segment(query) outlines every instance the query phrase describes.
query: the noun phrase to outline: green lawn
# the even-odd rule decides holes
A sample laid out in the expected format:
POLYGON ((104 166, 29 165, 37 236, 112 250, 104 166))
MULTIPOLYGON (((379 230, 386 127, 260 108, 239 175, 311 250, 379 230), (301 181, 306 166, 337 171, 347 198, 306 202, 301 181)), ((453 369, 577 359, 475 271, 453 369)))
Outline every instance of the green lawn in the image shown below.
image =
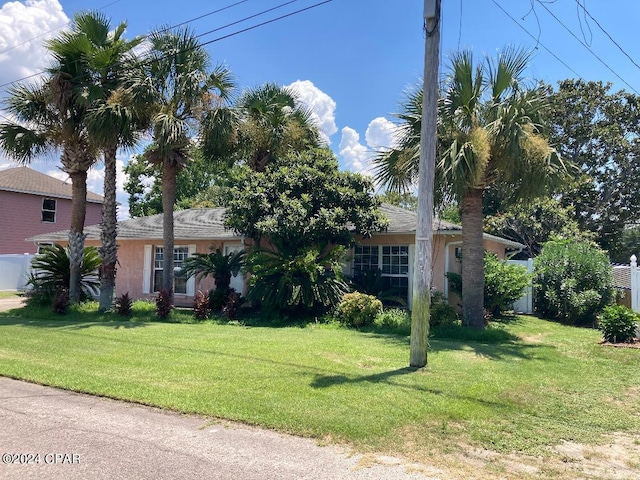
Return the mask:
POLYGON ((496 327, 505 331, 487 338, 503 338, 498 342, 432 339, 428 370, 414 371, 408 368, 408 337, 353 331, 326 325, 274 328, 209 323, 199 324, 119 321, 114 315, 80 314, 70 317, 37 318, 39 310, 24 309, 0 314, 0 375, 187 412, 194 412, 331 441, 348 442, 361 451, 396 452, 414 459, 430 459, 458 450, 462 444, 495 451, 550 456, 549 447, 565 440, 589 444, 602 443, 606 433, 617 432, 640 435, 640 350, 600 346, 598 331, 568 327, 530 317, 521 317, 496 327))
POLYGON ((21 292, 13 291, 0 291, 0 299, 9 298, 13 298, 18 296, 21 295, 21 292))

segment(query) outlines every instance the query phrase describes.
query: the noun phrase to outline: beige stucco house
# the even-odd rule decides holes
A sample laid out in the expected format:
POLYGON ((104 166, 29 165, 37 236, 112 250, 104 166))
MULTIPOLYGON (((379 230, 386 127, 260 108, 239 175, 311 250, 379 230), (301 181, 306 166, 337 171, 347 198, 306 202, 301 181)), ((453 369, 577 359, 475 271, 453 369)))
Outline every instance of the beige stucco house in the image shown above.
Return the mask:
MULTIPOLYGON (((417 215, 413 212, 385 204, 381 208, 390 221, 387 231, 374 234, 370 239, 357 238, 357 244, 345 269, 348 275, 359 269, 379 268, 390 286, 399 288, 411 303, 414 246, 417 215)), ((122 221, 118 225, 119 264, 116 283, 116 294, 120 295, 126 292, 133 298, 152 298, 157 290, 161 281, 164 256, 162 249, 162 214, 122 221)), ((206 253, 213 249, 220 248, 226 253, 246 247, 245 239, 224 227, 224 208, 204 208, 176 211, 174 215, 175 232, 174 269, 179 270, 185 258, 195 253, 206 253)), ((436 219, 433 224, 433 287, 443 292, 448 296, 449 290, 445 273, 449 271, 460 272, 460 254, 462 243, 462 232, 460 226, 436 219)), ((196 291, 214 288, 213 280, 209 278, 198 282, 177 277, 174 290, 177 305, 191 305, 196 291)), ((484 244, 486 250, 494 252, 501 258, 523 248, 521 244, 485 233, 484 244)), ((30 239, 35 242, 54 242, 65 244, 67 237, 66 231, 37 236, 30 239)), ((99 225, 84 228, 87 235, 86 245, 99 246, 99 225)), ((242 277, 232 278, 232 285, 237 291, 244 292, 246 286, 242 277)))

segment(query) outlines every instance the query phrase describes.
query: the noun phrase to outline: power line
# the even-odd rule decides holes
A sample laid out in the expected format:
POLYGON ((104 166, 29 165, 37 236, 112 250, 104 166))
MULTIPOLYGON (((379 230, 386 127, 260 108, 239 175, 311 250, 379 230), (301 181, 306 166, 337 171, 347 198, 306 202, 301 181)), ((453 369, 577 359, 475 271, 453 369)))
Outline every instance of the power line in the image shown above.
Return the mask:
MULTIPOLYGON (((222 40, 260 27, 292 16, 331 2, 334 0, 326 0, 269 20, 246 28, 211 40, 181 51, 170 54, 183 53, 193 49, 214 43, 222 40)), ((291 0, 280 5, 231 23, 197 36, 198 37, 217 31, 258 16, 299 0, 291 0)), ((47 73, 45 71, 41 71, 0 85, 1 88, 47 73)), ((154 59, 149 59, 140 63, 143 65, 154 61, 154 59)), ((83 77, 77 77, 75 80, 81 79, 83 77)), ((159 32, 168 30, 164 29, 159 32)))
MULTIPOLYGON (((226 6, 206 13, 180 23, 163 28, 157 31, 160 33, 185 25, 231 8, 243 3, 245 3, 250 0, 241 0, 226 6)), ((72 22, 68 22, 64 24, 42 33, 23 42, 7 48, 4 50, 0 51, 0 55, 18 47, 27 44, 36 39, 46 35, 69 25, 72 22)), ((121 1, 122 0, 116 0, 97 9, 101 10, 121 1)), ((144 35, 139 38, 143 39, 148 37, 148 35, 144 35)))
POLYGON ((615 71, 600 57, 585 43, 578 38, 552 11, 546 6, 544 1, 537 0, 540 5, 566 30, 598 60, 612 73, 620 80, 638 95, 640 93, 625 80, 615 71))
POLYGON ((595 23, 600 29, 623 54, 640 70, 640 65, 625 51, 617 41, 613 39, 611 35, 604 29, 597 19, 593 17, 591 13, 587 10, 585 4, 579 0, 576 0, 579 9, 580 7, 588 17, 595 22, 595 23))
POLYGON ((545 50, 575 75, 579 78, 583 77, 579 74, 565 62, 556 55, 556 54, 543 44, 542 44, 536 36, 531 33, 522 25, 508 12, 495 0, 492 0, 493 3, 518 26, 534 40, 536 41, 537 45, 541 46, 545 50))
POLYGON ((289 17, 317 7, 331 2, 334 0, 326 0, 321 2, 320 2, 304 8, 276 18, 266 21, 227 35, 205 42, 201 44, 202 46, 210 44, 251 30, 289 17))
POLYGON ((300 0, 292 0, 268 9, 258 13, 234 22, 228 24, 221 27, 216 28, 200 34, 196 35, 196 39, 201 37, 224 29, 229 27, 246 21, 264 14, 278 9, 288 5, 294 3, 298 2, 300 0))

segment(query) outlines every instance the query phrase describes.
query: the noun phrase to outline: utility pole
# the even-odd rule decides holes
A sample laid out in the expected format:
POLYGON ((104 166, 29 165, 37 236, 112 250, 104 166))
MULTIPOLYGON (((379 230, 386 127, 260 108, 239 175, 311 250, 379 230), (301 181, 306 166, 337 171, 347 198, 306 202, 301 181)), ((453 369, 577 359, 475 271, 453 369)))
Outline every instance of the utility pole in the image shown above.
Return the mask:
POLYGON ((427 366, 427 356, 430 313, 430 294, 432 271, 432 232, 434 193, 434 180, 437 134, 436 130, 438 89, 441 0, 424 0, 425 55, 424 60, 422 116, 420 150, 418 196, 418 223, 416 229, 410 351, 410 367, 420 368, 427 366))

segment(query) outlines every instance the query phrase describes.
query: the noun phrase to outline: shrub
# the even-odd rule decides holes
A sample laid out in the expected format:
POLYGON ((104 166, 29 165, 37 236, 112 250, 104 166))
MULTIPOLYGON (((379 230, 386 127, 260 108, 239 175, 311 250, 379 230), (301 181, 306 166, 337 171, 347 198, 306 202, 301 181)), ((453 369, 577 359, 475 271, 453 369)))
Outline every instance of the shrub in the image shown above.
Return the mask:
POLYGON ((544 244, 541 255, 535 259, 534 285, 536 308, 541 315, 557 318, 569 324, 585 324, 595 322, 597 314, 614 299, 613 275, 609 260, 605 252, 591 243, 582 241, 551 241, 544 244))
POLYGON ((156 314, 158 318, 163 319, 167 319, 169 316, 173 308, 171 301, 172 291, 170 290, 160 289, 157 296, 155 300, 156 304, 156 314))
POLYGON ((344 294, 336 309, 336 316, 339 321, 344 324, 351 327, 358 327, 373 323, 377 315, 382 313, 382 302, 373 296, 358 292, 344 294))
POLYGON ((210 317, 211 312, 210 301, 210 297, 209 292, 205 293, 198 291, 194 299, 193 312, 195 318, 200 320, 204 320, 210 317))
POLYGON ((342 295, 349 290, 344 280, 342 269, 345 256, 345 248, 341 246, 323 249, 313 246, 300 249, 277 248, 273 250, 257 248, 250 253, 247 262, 247 271, 250 273, 248 299, 264 307, 267 311, 308 310, 320 308, 332 307, 339 303, 342 295))
POLYGON ((399 334, 408 335, 410 334, 411 324, 411 315, 408 310, 400 308, 388 308, 390 309, 385 309, 376 316, 374 321, 374 325, 383 329, 387 329, 399 334))
POLYGON ((458 323, 459 319, 454 307, 450 305, 442 292, 434 291, 431 296, 430 315, 430 327, 446 327, 454 325, 458 323))
POLYGON ((353 276, 352 282, 354 290, 374 296, 383 302, 383 304, 396 304, 404 307, 408 307, 406 299, 400 293, 400 288, 386 288, 381 269, 366 269, 353 276))
POLYGON ((128 292, 127 292, 116 298, 115 303, 115 311, 118 315, 122 316, 127 317, 131 316, 132 310, 133 302, 128 292))
MULTIPOLYGON (((499 259, 493 252, 486 252, 484 258, 484 307, 490 315, 498 315, 503 311, 511 309, 514 302, 518 300, 523 294, 531 279, 531 277, 524 266, 509 264, 504 261, 499 259)), ((460 274, 452 272, 447 272, 446 275, 449 281, 450 290, 460 295, 462 294, 462 278, 460 274)))
POLYGON ((69 306, 69 290, 66 288, 62 288, 56 294, 52 304, 52 308, 55 313, 62 314, 66 314, 69 306))
POLYGON ((492 315, 498 315, 503 311, 512 309, 514 304, 524 293, 531 280, 531 276, 528 272, 526 268, 520 265, 509 264, 501 260, 492 252, 486 252, 484 259, 484 273, 485 277, 484 290, 484 308, 492 315))
POLYGON ((638 316, 633 310, 621 305, 611 305, 604 308, 603 312, 598 316, 599 328, 603 334, 604 340, 612 343, 623 342, 628 342, 634 338, 637 326, 638 316))
POLYGON ((230 319, 234 319, 237 317, 238 311, 242 302, 241 296, 236 292, 232 289, 230 289, 230 293, 227 299, 226 303, 222 309, 222 314, 230 319))
MULTIPOLYGON (((50 304, 61 289, 70 289, 70 266, 68 254, 68 250, 57 244, 43 249, 42 253, 35 255, 31 262, 31 267, 34 273, 30 275, 27 281, 33 292, 30 296, 36 304, 45 305, 50 304)), ((100 283, 97 276, 101 260, 96 247, 85 247, 81 268, 81 300, 86 300, 97 294, 100 283)))
POLYGON ((223 287, 210 290, 208 294, 209 304, 210 310, 216 312, 220 312, 224 306, 227 302, 229 297, 235 290, 231 288, 221 288, 223 287))

